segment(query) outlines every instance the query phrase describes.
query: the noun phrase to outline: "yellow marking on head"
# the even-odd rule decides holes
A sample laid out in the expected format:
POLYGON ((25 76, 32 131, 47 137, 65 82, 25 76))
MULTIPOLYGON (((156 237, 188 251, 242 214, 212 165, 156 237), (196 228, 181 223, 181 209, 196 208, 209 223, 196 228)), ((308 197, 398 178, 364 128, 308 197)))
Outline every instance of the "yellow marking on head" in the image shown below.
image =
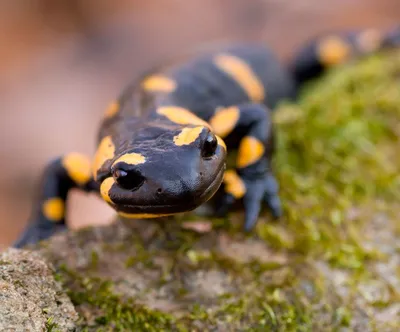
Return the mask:
POLYGON ((230 194, 237 199, 238 199, 242 198, 245 194, 246 193, 246 189, 245 185, 243 181, 234 170, 226 170, 224 174, 225 191, 230 194))
POLYGON ((222 138, 223 138, 230 134, 235 127, 238 120, 239 120, 240 114, 238 107, 234 106, 233 107, 223 108, 217 111, 213 117, 209 121, 209 122, 215 133, 222 138))
POLYGON ((120 162, 124 162, 131 165, 136 165, 140 164, 145 163, 146 159, 144 156, 138 153, 127 153, 118 158, 113 164, 113 166, 118 163, 120 162))
POLYGON ((326 66, 331 66, 339 64, 346 60, 350 56, 351 52, 351 47, 346 41, 339 37, 335 36, 331 36, 323 39, 319 44, 317 50, 318 55, 321 63, 326 66))
POLYGON ((227 147, 225 143, 222 138, 217 135, 216 136, 218 144, 218 145, 222 146, 225 150, 226 151, 227 151, 227 147))
POLYGON ((380 46, 383 38, 381 33, 377 30, 373 29, 369 29, 360 33, 360 34, 357 39, 357 43, 363 53, 369 53, 377 50, 380 46))
POLYGON ((111 136, 105 136, 101 141, 98 148, 94 158, 93 167, 93 176, 96 180, 97 172, 101 167, 104 163, 106 161, 113 158, 115 153, 115 147, 112 141, 111 136))
POLYGON ((181 107, 175 106, 167 106, 165 107, 161 107, 157 109, 157 113, 166 117, 171 121, 177 124, 181 124, 184 125, 188 124, 193 125, 200 125, 205 126, 210 129, 210 125, 205 121, 201 119, 194 114, 188 110, 181 107))
POLYGON ((118 102, 117 101, 113 101, 108 107, 104 115, 105 118, 110 118, 114 116, 119 110, 120 106, 118 102))
POLYGON ((121 212, 118 212, 118 215, 124 218, 133 219, 145 219, 156 218, 174 215, 174 213, 164 214, 157 214, 143 213, 137 214, 121 212))
POLYGON ((142 81, 142 86, 144 90, 148 91, 152 91, 170 93, 174 91, 176 89, 177 85, 175 81, 163 75, 153 75, 144 79, 143 83, 142 81))
POLYGON ((115 182, 113 177, 107 177, 102 183, 100 187, 100 193, 103 199, 108 203, 113 203, 109 195, 109 192, 112 186, 115 182))
POLYGON ((64 218, 65 212, 65 206, 64 201, 60 198, 56 197, 58 198, 51 198, 47 200, 43 203, 42 210, 44 216, 51 221, 55 222, 59 222, 64 218))
POLYGON ((214 60, 215 65, 221 70, 230 76, 240 85, 247 94, 250 100, 256 102, 260 102, 264 100, 265 96, 265 90, 263 84, 258 77, 251 67, 243 60, 238 57, 227 54, 222 54, 215 57, 214 60))
POLYGON ((265 150, 263 143, 254 137, 250 136, 246 136, 241 140, 240 145, 238 150, 237 165, 240 169, 248 166, 254 163, 260 159, 263 155, 265 150))
POLYGON ((200 135, 204 128, 203 126, 197 126, 199 127, 191 128, 185 128, 177 135, 172 139, 177 146, 188 145, 194 142, 200 135))
POLYGON ((62 165, 66 170, 69 176, 73 181, 79 185, 83 185, 89 181, 91 176, 91 164, 89 158, 81 154, 77 153, 70 153, 62 158, 62 165))

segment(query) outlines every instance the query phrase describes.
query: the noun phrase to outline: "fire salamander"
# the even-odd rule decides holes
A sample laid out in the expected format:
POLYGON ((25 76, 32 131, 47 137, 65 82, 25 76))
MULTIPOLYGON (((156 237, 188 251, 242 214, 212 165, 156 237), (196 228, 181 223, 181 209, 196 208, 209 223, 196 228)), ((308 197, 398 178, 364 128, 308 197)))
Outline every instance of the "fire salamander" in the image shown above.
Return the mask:
POLYGON ((67 154, 51 162, 44 171, 39 198, 34 207, 32 221, 14 246, 19 247, 45 239, 66 227, 66 203, 70 189, 77 188, 87 192, 95 191, 124 218, 155 218, 193 210, 213 197, 219 189, 223 192, 217 213, 226 213, 236 200, 242 200, 245 212, 244 229, 249 232, 257 222, 261 207, 265 203, 274 217, 281 217, 282 211, 277 182, 270 164, 274 149, 274 137, 270 111, 281 100, 294 97, 300 84, 320 74, 324 69, 348 61, 352 56, 374 52, 382 47, 398 44, 400 32, 391 32, 385 36, 372 29, 354 33, 337 34, 316 38, 298 53, 288 70, 283 67, 269 49, 259 45, 236 45, 214 50, 164 67, 145 76, 134 84, 129 85, 118 99, 112 102, 106 110, 98 135, 98 148, 93 160, 77 153, 67 154), (238 151, 234 168, 226 169, 227 152, 238 151))

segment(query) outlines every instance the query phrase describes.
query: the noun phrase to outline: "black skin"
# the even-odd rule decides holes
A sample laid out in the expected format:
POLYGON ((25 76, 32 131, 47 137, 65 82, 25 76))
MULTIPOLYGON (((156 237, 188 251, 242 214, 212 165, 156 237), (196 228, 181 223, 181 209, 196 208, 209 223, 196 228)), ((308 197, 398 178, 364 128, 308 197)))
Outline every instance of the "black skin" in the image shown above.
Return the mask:
POLYGON ((361 34, 366 31, 362 29, 354 31, 338 31, 329 33, 325 33, 315 37, 306 42, 304 46, 299 49, 295 54, 289 66, 291 72, 296 83, 296 88, 301 87, 306 82, 315 79, 325 72, 328 69, 320 60, 317 50, 320 43, 328 36, 336 36, 345 42, 350 48, 351 56, 343 61, 347 62, 351 59, 358 58, 386 49, 396 48, 400 46, 400 26, 398 26, 386 32, 382 32, 382 37, 379 45, 377 45, 377 49, 367 50, 361 48, 357 41, 361 34))
POLYGON ((359 32, 338 32, 330 34, 324 34, 311 39, 305 43, 295 55, 290 65, 295 81, 298 87, 302 86, 306 82, 316 78, 323 74, 327 69, 323 63, 320 60, 317 50, 319 45, 324 38, 328 35, 340 36, 342 40, 343 40, 352 45, 355 51, 355 39, 359 32))
MULTIPOLYGON (((263 203, 268 206, 273 216, 279 218, 282 214, 281 204, 278 193, 278 184, 273 174, 271 162, 274 146, 274 138, 270 112, 281 100, 295 98, 298 85, 319 75, 323 69, 315 51, 318 37, 300 51, 290 66, 291 72, 282 67, 275 57, 267 48, 256 45, 243 45, 226 47, 156 71, 176 82, 177 88, 169 93, 145 92, 138 82, 130 85, 119 98, 120 110, 110 118, 104 120, 99 131, 99 142, 105 137, 110 136, 116 150, 112 158, 104 162, 97 172, 97 177, 79 185, 70 178, 59 159, 51 163, 44 172, 40 195, 27 228, 14 246, 21 247, 47 238, 67 227, 65 217, 56 224, 44 216, 41 208, 46 200, 57 196, 65 202, 72 187, 89 192, 99 192, 100 185, 112 177, 115 181, 108 192, 112 207, 117 211, 127 213, 173 214, 192 210, 210 199, 218 190, 224 192, 222 177, 225 166, 226 152, 220 144, 215 144, 215 135, 206 125, 193 143, 181 146, 174 145, 173 140, 185 128, 198 128, 198 124, 177 124, 156 112, 162 106, 175 106, 185 108, 205 121, 209 121, 218 108, 237 106, 240 115, 233 129, 224 139, 229 151, 237 149, 242 138, 246 136, 254 137, 264 145, 265 152, 255 163, 236 171, 247 188, 243 200, 245 213, 244 230, 250 231, 256 223, 263 203), (250 67, 264 87, 266 98, 259 103, 252 102, 244 89, 231 77, 216 67, 212 60, 219 53, 232 55, 241 59, 250 67), (146 162, 136 165, 115 161, 122 156, 134 152, 146 157, 146 162)), ((216 213, 222 215, 228 212, 236 199, 229 193, 223 193, 223 198, 216 213)), ((397 34, 392 32, 392 45, 397 39, 397 34)), ((349 33, 342 38, 354 38, 354 33, 349 33)))
MULTIPOLYGON (((240 117, 233 131, 227 138, 228 150, 236 148, 242 137, 250 135, 260 140, 265 146, 265 153, 255 164, 237 171, 246 185, 246 194, 243 199, 246 213, 245 229, 250 231, 256 222, 263 201, 269 205, 274 216, 279 217, 282 213, 275 180, 270 166, 271 150, 273 143, 269 108, 273 108, 280 100, 294 97, 294 84, 289 74, 279 63, 273 54, 265 47, 254 45, 243 45, 225 48, 191 59, 182 64, 172 65, 160 72, 175 81, 177 86, 174 92, 166 94, 143 91, 138 84, 133 84, 125 90, 119 100, 120 110, 116 115, 104 121, 99 132, 99 143, 105 136, 111 136, 115 149, 114 157, 104 163, 97 173, 96 183, 100 184, 107 178, 129 174, 128 186, 120 181, 113 184, 109 192, 113 207, 119 212, 136 213, 166 214, 190 211, 207 201, 220 188, 225 167, 225 151, 219 144, 211 159, 202 157, 205 142, 212 133, 205 127, 200 136, 193 144, 177 147, 173 142, 173 138, 179 134, 183 128, 196 126, 176 124, 155 111, 161 106, 175 106, 184 108, 206 121, 210 119, 219 107, 238 105, 240 112, 240 117), (252 104, 246 92, 232 77, 216 67, 212 60, 219 53, 234 55, 247 63, 264 86, 267 97, 259 104, 252 104), (131 152, 138 153, 146 157, 146 162, 139 165, 131 165, 122 163, 112 166, 115 161, 123 155, 131 152)), ((44 172, 44 178, 57 188, 54 192, 41 194, 31 225, 15 246, 21 246, 44 239, 65 227, 65 219, 56 224, 46 219, 40 211, 45 200, 56 195, 65 200, 70 189, 76 186, 69 179, 59 174, 63 172, 62 168, 50 167, 44 172)), ((224 203, 219 212, 228 210, 233 201, 229 194, 223 199, 224 203)))
POLYGON ((396 48, 400 47, 400 26, 397 26, 389 31, 385 36, 383 40, 383 47, 386 48, 390 49, 391 48, 396 48))
MULTIPOLYGON (((272 124, 269 110, 265 105, 255 104, 244 104, 238 106, 240 115, 235 129, 224 139, 228 147, 237 147, 240 142, 240 138, 246 135, 256 138, 262 142, 264 142, 265 152, 264 156, 255 163, 242 169, 237 170, 238 174, 245 183, 247 190, 243 200, 245 211, 245 219, 244 230, 251 231, 257 221, 263 202, 268 206, 274 218, 279 218, 282 214, 281 202, 278 193, 278 183, 273 174, 271 164, 271 159, 274 149, 274 138, 272 124)), ((227 192, 219 204, 217 211, 217 215, 225 215, 230 209, 235 202, 235 198, 227 192)))
POLYGON ((57 158, 57 159, 49 163, 43 173, 42 179, 40 183, 40 191, 38 194, 37 200, 34 205, 34 209, 32 215, 32 221, 28 223, 26 230, 14 244, 14 246, 18 248, 30 244, 35 243, 41 240, 49 237, 56 233, 65 229, 65 217, 57 223, 52 222, 45 217, 42 211, 43 202, 50 198, 59 198, 66 202, 70 190, 76 188, 88 192, 97 192, 99 187, 97 183, 92 180, 90 180, 83 184, 76 183, 68 174, 61 162, 62 158, 57 158))

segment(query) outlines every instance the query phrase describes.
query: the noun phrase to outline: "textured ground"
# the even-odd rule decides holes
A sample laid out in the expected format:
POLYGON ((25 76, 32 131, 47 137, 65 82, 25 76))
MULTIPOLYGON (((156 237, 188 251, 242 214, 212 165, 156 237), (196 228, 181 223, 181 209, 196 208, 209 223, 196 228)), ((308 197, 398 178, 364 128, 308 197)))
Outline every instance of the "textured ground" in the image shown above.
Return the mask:
POLYGON ((77 327, 76 323, 78 316, 70 300, 62 290, 61 286, 54 278, 54 271, 44 259, 37 253, 10 249, 0 255, 0 331, 25 331, 40 332, 45 330, 50 332, 56 321, 59 329, 63 331, 74 331, 77 327))
POLYGON ((208 219, 186 215, 171 223, 127 222, 61 235, 42 245, 39 252, 56 266, 56 279, 62 282, 80 316, 79 325, 87 330, 116 331, 345 331, 398 331, 400 327, 400 229, 398 221, 400 189, 400 161, 398 151, 400 132, 400 53, 371 57, 360 63, 337 69, 306 89, 298 104, 283 104, 276 113, 279 148, 275 160, 275 168, 281 184, 285 215, 279 222, 273 222, 265 212, 252 236, 244 236, 240 231, 242 216, 239 211, 226 219, 212 220, 212 230, 201 234, 187 229, 188 221, 210 227, 208 219))

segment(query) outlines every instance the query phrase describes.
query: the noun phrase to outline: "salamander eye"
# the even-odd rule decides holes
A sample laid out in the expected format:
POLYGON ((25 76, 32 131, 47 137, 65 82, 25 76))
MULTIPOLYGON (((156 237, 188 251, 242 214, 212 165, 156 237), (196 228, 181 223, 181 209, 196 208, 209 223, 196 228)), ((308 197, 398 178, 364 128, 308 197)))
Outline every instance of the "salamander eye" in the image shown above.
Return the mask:
POLYGON ((124 189, 134 191, 140 188, 144 182, 145 178, 142 176, 140 172, 136 170, 128 169, 122 165, 118 165, 113 171, 113 175, 114 179, 119 186, 124 189))
POLYGON ((208 158, 212 157, 215 153, 216 149, 218 145, 217 139, 213 133, 209 133, 204 142, 202 149, 202 154, 203 158, 208 158))

